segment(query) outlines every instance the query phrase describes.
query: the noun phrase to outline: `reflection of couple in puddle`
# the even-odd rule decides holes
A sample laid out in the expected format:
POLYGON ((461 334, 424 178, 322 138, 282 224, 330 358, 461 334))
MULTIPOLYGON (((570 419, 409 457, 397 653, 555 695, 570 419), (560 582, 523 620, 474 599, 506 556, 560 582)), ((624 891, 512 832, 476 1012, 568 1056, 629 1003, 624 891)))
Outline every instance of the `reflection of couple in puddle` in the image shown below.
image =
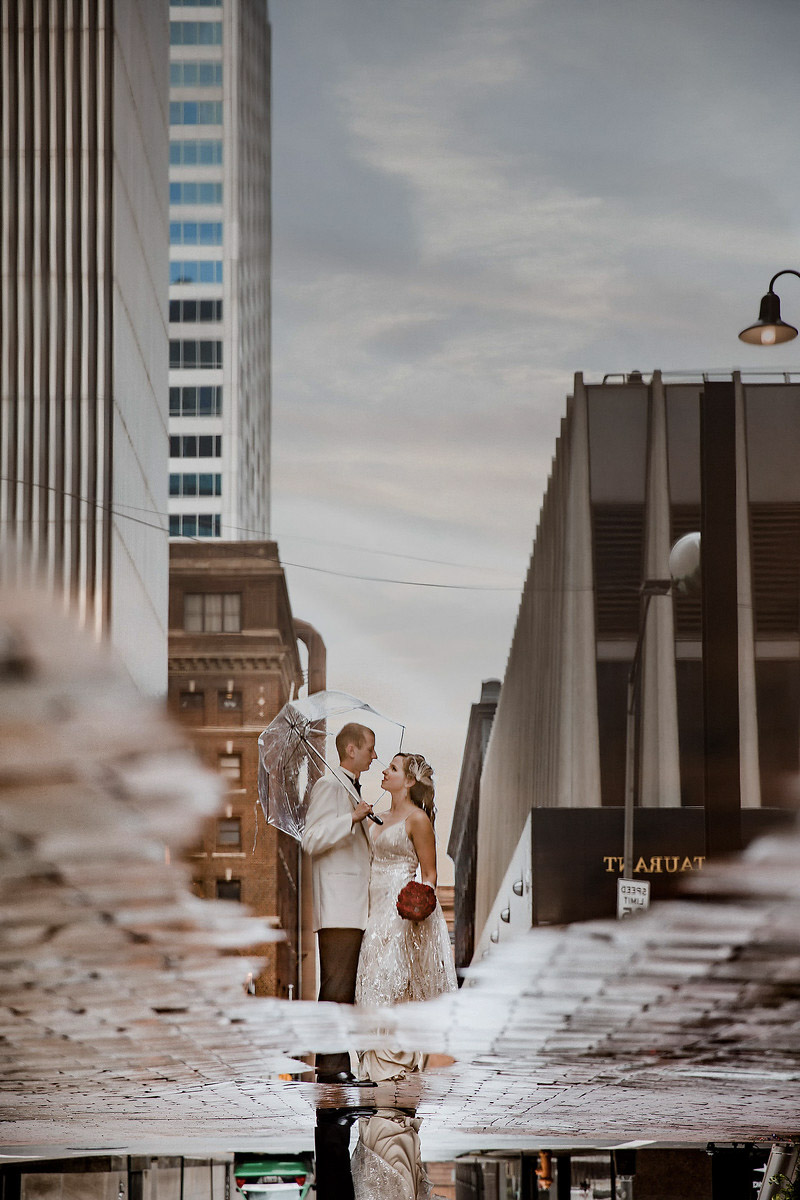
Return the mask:
MULTIPOLYGON (((313 787, 302 844, 312 858, 314 922, 318 935, 320 966, 320 1000, 377 1007, 430 999, 457 986, 447 927, 434 891, 437 879, 432 769, 420 754, 399 753, 383 771, 382 783, 392 802, 380 824, 366 825, 373 806, 360 799, 360 772, 368 770, 375 758, 373 732, 360 724, 347 724, 335 738, 340 760, 338 777, 322 776, 313 787), (421 883, 408 888, 420 869, 421 883)), ((376 1083, 399 1078, 423 1066, 423 1055, 386 1046, 359 1054, 359 1081, 351 1075, 349 1052, 316 1055, 317 1080, 322 1083, 376 1083)))
POLYGON ((372 1111, 361 1109, 318 1109, 315 1135, 317 1200, 432 1200, 431 1185, 421 1161, 419 1122, 414 1116, 401 1110, 380 1108, 372 1111), (351 1158, 349 1147, 351 1126, 358 1118, 358 1139, 351 1158))

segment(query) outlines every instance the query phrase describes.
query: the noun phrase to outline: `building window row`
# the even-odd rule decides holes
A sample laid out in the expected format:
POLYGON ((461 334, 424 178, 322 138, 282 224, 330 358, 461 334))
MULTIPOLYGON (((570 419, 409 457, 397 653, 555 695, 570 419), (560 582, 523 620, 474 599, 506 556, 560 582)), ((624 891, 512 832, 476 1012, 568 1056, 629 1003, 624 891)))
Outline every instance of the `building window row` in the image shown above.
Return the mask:
POLYGON ((170 45, 222 45, 222 23, 207 21, 170 21, 170 45))
POLYGON ((169 323, 194 322, 218 322, 222 320, 222 299, 200 300, 172 300, 169 304, 169 323))
POLYGON ((171 101, 169 107, 169 125, 221 125, 223 120, 222 111, 222 102, 214 100, 206 101, 171 101))
POLYGON ((169 480, 169 496, 222 496, 222 478, 220 473, 191 473, 170 473, 169 480))
POLYGON ((221 260, 178 260, 170 262, 170 284, 193 283, 223 283, 223 265, 221 260))
POLYGON ((241 632, 241 593, 185 593, 184 598, 184 631, 189 632, 241 632))
POLYGON ((171 458, 203 458, 220 457, 222 453, 222 435, 171 435, 169 441, 169 452, 171 458))
POLYGON ((223 160, 223 144, 221 139, 189 139, 170 141, 170 148, 169 159, 170 165, 178 166, 183 165, 195 165, 212 166, 221 165, 223 160))
POLYGON ((169 536, 174 537, 221 537, 221 516, 217 514, 184 514, 171 514, 169 518, 169 536))
POLYGON ((223 81, 223 66, 221 61, 188 61, 186 62, 171 62, 170 67, 170 86, 221 86, 223 81))
POLYGON ((189 204, 221 204, 223 199, 223 186, 221 182, 203 182, 182 181, 170 183, 170 205, 189 204))
POLYGON ((222 367, 222 353, 223 345, 222 341, 196 341, 170 340, 170 369, 193 368, 210 369, 222 367))
POLYGON ((194 221, 188 222, 170 221, 170 244, 175 245, 221 245, 223 240, 223 225, 222 221, 198 222, 194 221))
MULTIPOLYGON (((222 412, 222 387, 217 385, 198 387, 169 387, 170 417, 220 416, 222 412)), ((183 453, 174 453, 172 449, 174 439, 170 438, 170 454, 174 457, 183 457, 183 453)))
MULTIPOLYGON (((205 713, 205 692, 196 690, 180 692, 179 707, 181 712, 205 713)), ((219 712, 241 712, 243 707, 241 691, 228 691, 218 690, 217 695, 217 708, 219 712)))
POLYGON ((177 7, 186 6, 189 7, 222 7, 222 0, 170 0, 170 7, 177 7))

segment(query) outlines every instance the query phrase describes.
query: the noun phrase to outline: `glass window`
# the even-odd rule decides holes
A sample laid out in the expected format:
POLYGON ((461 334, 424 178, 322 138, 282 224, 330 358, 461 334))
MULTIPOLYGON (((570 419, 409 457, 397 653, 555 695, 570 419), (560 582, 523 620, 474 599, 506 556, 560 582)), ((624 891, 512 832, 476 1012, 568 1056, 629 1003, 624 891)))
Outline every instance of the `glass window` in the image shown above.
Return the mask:
POLYGON ((241 594, 237 593, 223 593, 223 632, 237 632, 241 631, 241 594))
POLYGON ((199 275, 200 282, 204 283, 211 282, 222 283, 222 262, 206 261, 201 261, 199 275))
POLYGON ((217 899, 223 899, 241 901, 241 880, 232 880, 216 879, 216 895, 217 899))
POLYGON ((170 496, 222 496, 221 474, 207 473, 200 474, 191 472, 180 474, 170 474, 170 496))
POLYGON ((217 821, 217 845, 220 847, 225 847, 238 850, 241 846, 241 818, 224 818, 217 821))
POLYGON ((170 101, 169 121, 171 125, 201 125, 222 124, 222 101, 170 101))
POLYGON ((187 181, 180 181, 170 183, 170 204, 175 205, 182 204, 186 205, 199 204, 222 204, 222 182, 210 181, 199 182, 187 181))
POLYGON ((170 225, 170 244, 175 245, 221 245, 223 241, 223 222, 188 222, 172 221, 170 225))
POLYGON ((222 262, 213 260, 191 261, 180 260, 170 262, 170 283, 222 283, 222 262))
POLYGON ((181 711, 202 711, 204 707, 204 693, 196 691, 181 691, 179 699, 179 706, 181 711))
POLYGON ((218 710, 226 712, 241 712, 243 707, 242 702, 242 693, 239 691, 218 691, 218 710))
POLYGON ((222 320, 222 300, 169 300, 169 323, 190 322, 216 322, 222 320))
POLYGON ((199 62, 191 65, 196 65, 197 69, 197 78, 193 82, 203 86, 221 86, 223 81, 222 74, 223 67, 221 62, 199 62))
POLYGON ((222 45, 222 22, 187 21, 170 22, 170 45, 222 45))
POLYGON ((204 599, 203 594, 184 594, 184 630, 188 632, 203 632, 204 599))
POLYGON ((221 516, 217 514, 170 514, 170 535, 176 537, 221 536, 221 516))
POLYGON ((199 415, 221 415, 222 409, 222 389, 220 385, 219 387, 201 387, 199 390, 199 406, 198 411, 199 415))
POLYGON ((226 779, 230 783, 240 783, 242 778, 241 773, 241 753, 233 754, 220 754, 218 757, 218 767, 219 771, 226 779))
POLYGON ((209 138, 193 140, 176 140, 170 142, 170 165, 221 165, 223 160, 222 140, 209 138))
POLYGON ((197 160, 200 165, 220 165, 222 162, 222 141, 205 140, 197 143, 198 149, 198 155, 197 160))
POLYGON ((184 629, 189 632, 241 632, 241 593, 185 593, 184 598, 184 629))
POLYGON ((204 598, 204 629, 208 632, 217 632, 222 630, 222 594, 206 594, 204 598))
POLYGON ((198 367, 206 369, 220 368, 222 364, 222 341, 214 341, 170 340, 170 368, 175 369, 190 369, 198 367))

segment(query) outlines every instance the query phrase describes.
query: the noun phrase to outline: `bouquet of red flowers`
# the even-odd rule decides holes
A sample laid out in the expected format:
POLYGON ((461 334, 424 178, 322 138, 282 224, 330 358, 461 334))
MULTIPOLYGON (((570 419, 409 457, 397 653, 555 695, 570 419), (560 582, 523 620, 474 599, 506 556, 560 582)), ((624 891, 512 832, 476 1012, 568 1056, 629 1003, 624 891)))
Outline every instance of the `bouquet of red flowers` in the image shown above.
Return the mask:
POLYGON ((398 895, 396 903, 397 912, 404 919, 414 921, 420 921, 430 916, 436 906, 436 894, 433 888, 429 885, 412 880, 404 886, 398 895))

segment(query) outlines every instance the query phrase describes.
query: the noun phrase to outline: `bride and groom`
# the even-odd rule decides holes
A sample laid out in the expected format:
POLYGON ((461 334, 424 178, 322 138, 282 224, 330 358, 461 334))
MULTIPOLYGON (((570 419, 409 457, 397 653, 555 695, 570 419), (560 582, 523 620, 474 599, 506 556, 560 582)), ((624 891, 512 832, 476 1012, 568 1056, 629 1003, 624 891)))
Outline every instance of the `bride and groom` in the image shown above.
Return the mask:
MULTIPOLYGON (((447 927, 438 902, 430 915, 420 920, 403 919, 397 909, 398 894, 420 872, 422 884, 435 889, 437 878, 433 771, 422 755, 398 753, 383 771, 382 784, 392 801, 380 824, 367 828, 372 806, 360 797, 360 777, 376 758, 374 732, 361 724, 348 723, 335 738, 340 764, 338 775, 320 777, 312 791, 302 841, 303 849, 311 856, 314 924, 318 939, 320 970, 319 1000, 373 1007, 426 999, 457 988, 447 927)), ((399 1077, 422 1066, 420 1053, 383 1049, 360 1054, 360 1081, 377 1083, 399 1077)), ((351 1071, 349 1052, 317 1054, 316 1069, 320 1083, 356 1083, 351 1071)))

